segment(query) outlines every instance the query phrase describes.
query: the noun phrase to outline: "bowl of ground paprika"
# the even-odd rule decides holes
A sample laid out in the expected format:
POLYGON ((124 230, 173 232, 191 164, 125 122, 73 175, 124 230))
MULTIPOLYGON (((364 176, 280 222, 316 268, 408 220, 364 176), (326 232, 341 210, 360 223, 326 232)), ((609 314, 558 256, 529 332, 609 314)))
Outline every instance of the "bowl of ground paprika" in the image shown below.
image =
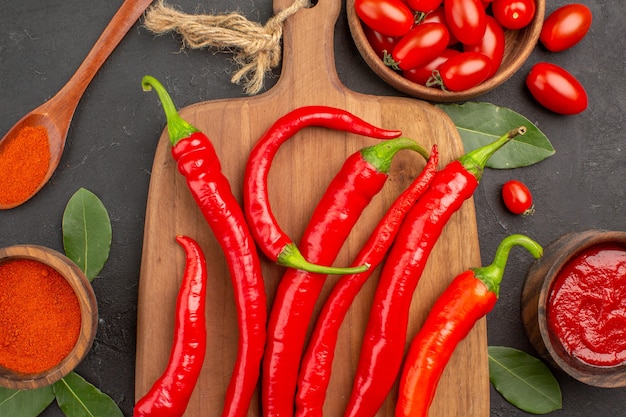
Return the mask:
POLYGON ((526 333, 538 353, 554 366, 561 369, 574 378, 589 385, 609 388, 626 386, 626 231, 588 230, 564 235, 546 247, 542 258, 534 262, 530 268, 522 292, 522 317, 526 333))
POLYGON ((92 345, 97 327, 97 302, 91 285, 79 267, 64 255, 46 247, 34 245, 17 245, 0 249, 0 386, 12 389, 32 389, 52 384, 71 372, 86 356, 92 345))

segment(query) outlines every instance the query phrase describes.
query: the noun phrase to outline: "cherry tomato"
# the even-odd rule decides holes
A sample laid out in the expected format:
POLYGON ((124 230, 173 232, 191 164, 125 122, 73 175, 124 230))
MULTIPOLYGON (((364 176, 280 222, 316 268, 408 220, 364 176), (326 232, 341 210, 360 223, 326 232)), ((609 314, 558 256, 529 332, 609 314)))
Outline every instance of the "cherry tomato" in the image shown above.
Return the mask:
POLYGON ((578 114, 587 108, 588 100, 585 89, 575 77, 564 69, 551 63, 541 62, 534 65, 531 70, 526 79, 526 84, 534 98, 542 105, 553 112, 566 115, 578 114))
POLYGON ((408 70, 427 63, 434 59, 446 49, 449 38, 448 30, 442 23, 424 23, 416 26, 407 34, 400 39, 393 50, 391 54, 385 57, 385 63, 395 69, 408 70))
POLYGON ((424 13, 428 13, 438 8, 442 4, 443 0, 407 0, 407 3, 412 10, 424 13))
POLYGON ((534 18, 536 11, 536 5, 535 0, 494 0, 492 3, 492 11, 493 15, 503 27, 512 30, 517 30, 526 27, 534 18))
POLYGON ((437 84, 441 85, 442 89, 455 92, 467 90, 483 82, 488 76, 491 70, 491 62, 489 58, 483 54, 478 52, 462 52, 450 58, 438 68, 440 80, 433 80, 429 85, 433 86, 437 84))
POLYGON ((542 44, 549 50, 553 52, 560 52, 573 46, 582 40, 588 32, 592 22, 592 14, 589 8, 582 4, 568 4, 557 9, 552 13, 548 17, 544 22, 539 38, 542 44))
POLYGON ((500 67, 504 55, 505 45, 505 37, 503 29, 496 19, 491 16, 487 16, 487 24, 485 33, 481 41, 474 45, 464 45, 463 50, 467 52, 473 51, 482 53, 491 59, 491 70, 488 78, 494 75, 500 67))
POLYGON ((454 36, 463 44, 477 44, 482 38, 486 29, 486 12, 480 0, 444 0, 444 8, 446 20, 448 27, 454 36))
POLYGON ((364 24, 363 30, 368 42, 374 51, 381 59, 384 58, 385 53, 393 50, 394 47, 400 38, 398 37, 394 37, 382 34, 376 31, 365 25, 364 24))
POLYGON ((382 34, 393 36, 402 36, 410 31, 414 23, 414 14, 406 4, 400 0, 355 0, 355 9, 357 14, 364 24, 382 34))
POLYGON ((447 24, 445 16, 445 12, 443 6, 441 6, 428 13, 421 21, 421 23, 427 23, 434 22, 441 23, 448 28, 449 35, 449 39, 448 46, 453 45, 459 42, 450 30, 447 24))
POLYGON ((508 210, 515 214, 527 215, 532 214, 534 210, 532 198, 532 194, 525 184, 517 180, 508 180, 502 187, 501 192, 504 203, 508 210))
POLYGON ((454 49, 447 48, 437 57, 428 63, 426 64, 403 72, 403 76, 407 79, 421 85, 425 85, 433 75, 433 71, 439 67, 450 58, 461 53, 454 49))

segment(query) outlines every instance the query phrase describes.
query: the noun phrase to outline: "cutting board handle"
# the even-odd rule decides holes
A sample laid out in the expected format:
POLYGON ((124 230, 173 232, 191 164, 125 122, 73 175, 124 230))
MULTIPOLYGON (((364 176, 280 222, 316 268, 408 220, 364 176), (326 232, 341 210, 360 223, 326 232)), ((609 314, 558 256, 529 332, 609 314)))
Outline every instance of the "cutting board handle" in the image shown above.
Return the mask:
MULTIPOLYGON (((293 89, 296 85, 296 90, 293 94, 305 95, 307 91, 302 89, 311 87, 317 91, 326 89, 330 87, 329 91, 343 92, 345 89, 339 80, 335 66, 334 53, 334 28, 338 18, 342 4, 341 0, 317 0, 317 3, 308 8, 302 8, 284 22, 283 41, 283 54, 281 74, 279 81, 275 87, 283 85, 293 89)), ((292 4, 294 0, 274 0, 274 12, 276 13, 292 4)))

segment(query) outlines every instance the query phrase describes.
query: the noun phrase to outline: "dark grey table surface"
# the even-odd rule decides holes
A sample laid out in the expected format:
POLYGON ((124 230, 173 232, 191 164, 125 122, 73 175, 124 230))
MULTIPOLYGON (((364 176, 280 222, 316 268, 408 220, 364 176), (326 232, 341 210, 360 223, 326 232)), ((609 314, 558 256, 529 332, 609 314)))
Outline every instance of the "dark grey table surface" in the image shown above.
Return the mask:
MULTIPOLYGON (((0 247, 27 243, 43 245, 62 251, 61 219, 66 202, 80 186, 96 193, 107 207, 112 222, 113 238, 110 257, 100 276, 93 283, 99 304, 99 327, 92 351, 76 371, 117 401, 126 416, 131 416, 134 402, 134 370, 138 282, 147 194, 155 146, 165 123, 161 108, 155 105, 155 97, 143 94, 140 85, 142 75, 151 74, 168 83, 173 100, 180 107, 207 100, 245 96, 241 88, 228 81, 235 67, 230 54, 203 50, 181 50, 179 39, 170 35, 156 37, 138 23, 133 27, 90 84, 75 113, 59 169, 39 194, 22 206, 0 213, 0 247)), ((626 164, 624 131, 625 96, 625 3, 621 0, 584 0, 594 14, 593 25, 587 37, 573 49, 553 55, 539 46, 518 73, 501 87, 475 100, 508 107, 526 116, 548 136, 558 153, 537 165, 514 170, 488 171, 475 195, 482 260, 489 262, 500 239, 511 233, 524 233, 545 245, 567 232, 593 229, 626 230, 625 205, 626 164), (577 76, 589 93, 589 108, 577 116, 559 116, 540 107, 526 91, 523 81, 533 63, 546 60, 561 65, 577 76), (528 218, 512 215, 504 209, 498 189, 510 177, 524 181, 534 193, 536 213, 528 218)), ((0 11, 0 132, 5 133, 21 116, 53 96, 72 75, 119 6, 122 0, 87 2, 79 0, 1 0, 0 11)), ((509 264, 498 304, 488 318, 488 344, 510 346, 534 354, 521 325, 519 302, 523 281, 531 260, 520 250, 509 264)), ((625 412, 626 389, 602 389, 584 385, 557 371, 563 395, 563 408, 552 415, 576 417, 586 416, 613 417, 625 412)), ((403 95, 382 82, 366 65, 353 44, 343 10, 336 27, 335 53, 339 78, 351 90, 378 95, 403 95)), ((264 23, 272 14, 271 0, 228 1, 169 0, 187 12, 210 13, 240 10, 250 20, 264 23)), ((522 416, 528 414, 512 407, 493 388, 490 396, 491 416, 522 416)), ((64 415, 54 404, 41 415, 48 417, 64 415)), ((265 81, 268 89, 276 82, 280 69, 265 81)), ((567 2, 548 1, 547 12, 567 2)))

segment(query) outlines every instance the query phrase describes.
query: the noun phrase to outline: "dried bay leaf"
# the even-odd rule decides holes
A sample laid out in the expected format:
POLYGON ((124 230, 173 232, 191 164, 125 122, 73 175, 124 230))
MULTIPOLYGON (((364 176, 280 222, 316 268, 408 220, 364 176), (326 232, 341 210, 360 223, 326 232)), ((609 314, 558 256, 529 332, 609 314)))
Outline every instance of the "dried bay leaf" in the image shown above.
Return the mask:
POLYGON ((560 387, 554 376, 547 366, 540 360, 522 351, 513 348, 500 346, 489 346, 488 350, 490 382, 499 393, 509 402, 521 410, 535 414, 545 414, 553 411, 562 408, 562 399, 560 387))
POLYGON ((74 372, 72 372, 53 385, 57 402, 66 417, 124 417, 118 405, 107 395, 102 392, 79 375, 74 372))
POLYGON ((81 187, 69 200, 65 209, 62 222, 64 251, 67 257, 77 264, 85 274, 87 278, 91 281, 99 274, 108 258, 111 244, 112 233, 110 220, 106 209, 100 199, 95 194, 81 187))
POLYGON ((36 417, 42 412, 53 402, 55 397, 51 386, 47 386, 41 388, 29 390, 14 390, 0 387, 0 416, 23 417, 36 417))
POLYGON ((505 145, 489 159, 486 166, 495 169, 510 169, 533 165, 555 154, 555 150, 547 137, 531 122, 526 118, 513 110, 487 103, 467 102, 461 105, 457 104, 442 104, 438 105, 453 121, 461 137, 466 153, 492 142, 507 132, 521 126, 526 126, 527 132, 522 136, 518 136, 505 145))

